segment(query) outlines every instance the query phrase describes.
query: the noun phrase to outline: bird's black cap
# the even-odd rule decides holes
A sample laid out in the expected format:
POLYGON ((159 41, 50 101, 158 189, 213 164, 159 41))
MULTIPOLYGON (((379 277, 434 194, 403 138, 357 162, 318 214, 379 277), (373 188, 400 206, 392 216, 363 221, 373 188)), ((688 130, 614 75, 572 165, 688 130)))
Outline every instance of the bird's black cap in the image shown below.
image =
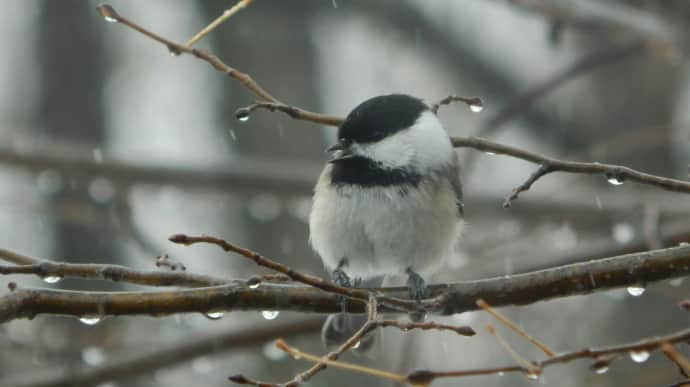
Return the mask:
POLYGON ((365 101, 352 110, 338 130, 338 139, 360 143, 369 143, 378 141, 397 132, 408 128, 413 125, 424 111, 429 110, 428 106, 419 99, 408 95, 400 94, 392 94, 388 95, 378 96, 365 101))

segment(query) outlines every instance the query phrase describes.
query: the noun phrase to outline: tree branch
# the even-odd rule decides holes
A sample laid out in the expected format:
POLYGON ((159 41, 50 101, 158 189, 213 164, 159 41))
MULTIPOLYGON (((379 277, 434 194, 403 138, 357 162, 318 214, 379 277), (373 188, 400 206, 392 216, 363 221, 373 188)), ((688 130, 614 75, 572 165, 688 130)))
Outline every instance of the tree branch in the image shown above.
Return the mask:
MULTIPOLYGON (((102 264, 78 264, 38 260, 34 263, 14 265, 0 265, 0 274, 5 275, 17 274, 34 275, 44 278, 54 278, 58 281, 64 278, 76 278, 113 281, 114 282, 124 282, 141 285, 156 286, 204 287, 227 284, 233 282, 239 282, 239 280, 231 280, 215 277, 184 272, 137 270, 122 265, 102 264)), ((5 250, 0 250, 0 260, 9 257, 15 253, 5 250)))
MULTIPOLYGON (((142 292, 82 292, 42 289, 19 289, 0 298, 0 323, 22 318, 31 318, 40 314, 67 315, 78 317, 88 316, 145 315, 161 316, 177 313, 206 313, 214 311, 253 310, 287 310, 304 312, 335 313, 341 311, 340 296, 314 288, 282 284, 263 284, 256 289, 242 284, 229 284, 220 286, 170 291, 142 292)), ((655 281, 690 275, 690 245, 671 248, 630 254, 557 267, 523 274, 456 283, 430 285, 431 298, 422 304, 428 312, 446 314, 459 313, 477 309, 476 300, 481 298, 493 306, 523 305, 559 297, 587 294, 597 290, 631 286, 642 286, 655 281)), ((408 289, 404 287, 375 289, 385 297, 403 299, 408 298, 408 289)), ((349 300, 345 304, 347 312, 364 313, 364 303, 359 300, 349 300)), ((397 312, 385 304, 380 306, 382 312, 397 312)))
MULTIPOLYGON (((468 147, 483 151, 504 154, 542 165, 540 169, 522 185, 515 189, 503 205, 507 206, 516 198, 519 193, 527 190, 529 186, 545 174, 544 170, 589 174, 603 174, 611 181, 622 182, 627 179, 643 184, 650 185, 677 192, 690 193, 690 183, 683 181, 651 175, 622 166, 557 160, 552 158, 475 137, 451 137, 454 147, 468 147)), ((252 111, 259 108, 282 111, 294 118, 322 124, 337 126, 344 120, 338 117, 323 115, 285 104, 268 93, 248 75, 230 67, 213 54, 191 48, 177 43, 162 37, 136 24, 119 14, 110 5, 102 5, 97 8, 101 14, 106 20, 120 23, 164 45, 174 54, 190 54, 210 64, 217 70, 227 74, 238 81, 261 100, 259 103, 237 110, 236 115, 241 119, 248 118, 252 111)), ((464 98, 465 102, 471 105, 470 99, 464 98)), ((575 72, 579 71, 579 66, 574 66, 575 72)), ((438 109, 439 104, 435 104, 433 108, 438 109)), ((440 102, 450 102, 452 98, 440 102)), ((633 45, 630 50, 637 49, 633 45)))
MULTIPOLYGON (((114 10, 111 6, 105 4, 97 7, 101 15, 108 21, 120 23, 166 46, 173 55, 187 54, 192 55, 210 64, 214 69, 223 73, 236 80, 255 95, 263 102, 269 102, 277 104, 283 104, 278 99, 273 96, 264 89, 246 73, 242 72, 227 65, 216 56, 205 51, 192 48, 185 45, 174 42, 158 35, 150 31, 122 16, 114 10)), ((338 122, 340 119, 336 117, 331 117, 297 108, 300 115, 328 122, 338 122)))
POLYGON ((248 329, 239 330, 235 328, 212 334, 198 336, 151 350, 145 350, 137 352, 128 352, 113 356, 113 359, 101 365, 68 366, 64 368, 42 368, 28 375, 7 376, 0 380, 0 385, 18 387, 66 387, 92 385, 107 381, 127 379, 154 372, 158 369, 187 361, 206 354, 216 354, 224 351, 261 345, 273 339, 299 336, 318 332, 323 322, 323 318, 310 318, 302 320, 273 321, 265 326, 254 324, 248 329))
POLYGON ((536 153, 505 145, 477 137, 452 137, 454 147, 465 147, 496 154, 502 154, 541 165, 536 172, 532 174, 527 181, 515 189, 507 199, 503 206, 509 206, 511 201, 516 198, 519 193, 528 190, 535 181, 546 174, 558 171, 571 173, 603 175, 611 184, 618 185, 622 184, 626 181, 631 181, 660 188, 665 190, 683 193, 690 193, 690 182, 657 176, 638 171, 628 167, 608 164, 570 161, 560 160, 536 153))

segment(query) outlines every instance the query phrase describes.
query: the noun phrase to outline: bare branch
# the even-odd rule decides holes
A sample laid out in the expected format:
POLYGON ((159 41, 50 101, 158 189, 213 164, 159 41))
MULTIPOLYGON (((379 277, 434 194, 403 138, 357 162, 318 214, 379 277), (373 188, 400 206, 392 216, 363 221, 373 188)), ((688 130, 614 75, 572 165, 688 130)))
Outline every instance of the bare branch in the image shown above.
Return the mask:
POLYGON ((279 111, 284 113, 294 119, 302 120, 326 125, 335 126, 341 125, 344 120, 340 117, 328 116, 317 114, 292 106, 277 102, 255 102, 254 104, 240 108, 235 111, 235 117, 242 122, 248 120, 252 112, 258 109, 268 110, 272 112, 279 111))
MULTIPOLYGON (((252 310, 286 310, 323 313, 336 313, 341 311, 340 296, 311 287, 301 287, 282 284, 263 284, 256 289, 243 284, 228 284, 219 286, 171 291, 139 292, 80 292, 44 289, 19 289, 0 297, 0 323, 22 318, 31 318, 40 314, 69 315, 79 317, 92 314, 101 317, 120 315, 149 315, 158 316, 179 313, 207 313, 211 311, 252 310)), ((421 303, 428 313, 453 314, 477 309, 476 300, 481 297, 493 306, 523 305, 558 297, 587 294, 597 290, 631 286, 642 286, 655 281, 690 275, 690 245, 637 253, 567 265, 523 274, 456 283, 429 285, 432 298, 421 303)), ((409 295, 407 287, 375 289, 385 299, 405 299, 409 295)), ((360 300, 349 300, 345 305, 347 312, 364 313, 364 303, 360 300)), ((396 312, 399 308, 381 304, 381 312, 396 312)), ((351 294, 358 296, 360 291, 368 294, 369 290, 353 289, 351 294)))
POLYGON ((193 37, 185 43, 185 46, 190 47, 203 38, 235 14, 250 5, 254 0, 241 0, 230 8, 226 10, 217 18, 193 37))
MULTIPOLYGON (((648 174, 623 166, 557 160, 552 158, 475 137, 451 137, 454 147, 467 147, 507 155, 535 163, 541 166, 524 184, 514 190, 512 197, 528 189, 535 181, 548 172, 558 171, 574 173, 591 174, 601 174, 611 181, 623 182, 629 180, 677 192, 690 193, 690 183, 683 181, 648 174)), ((107 20, 120 23, 166 46, 174 54, 190 54, 209 63, 217 70, 225 73, 237 80, 263 102, 269 102, 269 105, 257 105, 252 108, 243 108, 238 111, 240 118, 245 117, 254 109, 261 108, 285 112, 292 117, 317 123, 337 126, 342 122, 342 118, 322 115, 285 104, 273 97, 256 83, 249 75, 232 68, 227 65, 214 55, 209 53, 184 46, 155 34, 123 17, 108 5, 102 5, 97 8, 102 16, 107 20)), ((510 204, 511 199, 505 202, 510 204)), ((449 102, 453 100, 451 95, 449 102)))
POLYGON ((450 104, 450 103, 459 101, 464 103, 474 112, 479 112, 484 108, 484 104, 481 98, 477 97, 467 97, 452 95, 446 97, 431 105, 430 109, 434 114, 438 114, 438 111, 441 106, 450 104))
MULTIPOLYGON (((4 275, 21 274, 35 275, 44 278, 54 278, 58 281, 63 278, 76 278, 122 282, 151 286, 172 286, 195 287, 206 287, 227 284, 233 282, 245 282, 238 280, 231 280, 209 276, 190 273, 165 271, 136 270, 125 266, 108 264, 77 264, 47 261, 40 261, 40 263, 13 266, 7 265, 0 265, 0 274, 4 275)), ((0 259, 4 258, 5 251, 0 251, 0 259)))
MULTIPOLYGON (((526 190, 537 180, 545 174, 558 171, 562 172, 586 174, 596 174, 604 176, 611 184, 618 185, 626 181, 630 181, 661 188, 665 190, 683 193, 690 193, 690 182, 657 176, 638 171, 628 167, 615 165, 604 164, 596 162, 591 163, 561 160, 506 145, 501 144, 477 137, 452 137, 454 147, 464 147, 492 153, 506 155, 541 165, 539 169, 524 183, 513 191, 513 196, 526 190)), ((507 200, 510 204, 512 194, 507 200)))
POLYGON ((478 299, 476 303, 482 309, 493 316, 500 322, 513 331, 524 338, 539 349, 546 355, 550 357, 554 356, 554 352, 539 340, 533 337, 514 323, 490 306, 487 302, 482 299, 478 299))
MULTIPOLYGON (((117 22, 134 30, 166 46, 171 53, 175 55, 186 54, 192 55, 208 63, 216 70, 226 74, 237 81, 250 91, 262 101, 285 105, 269 93, 264 89, 246 73, 242 72, 227 65, 216 56, 203 50, 198 50, 175 42, 158 35, 131 21, 118 13, 110 5, 100 5, 97 9, 107 21, 117 22)), ((311 117, 320 117, 320 120, 336 122, 339 118, 326 116, 316 113, 303 110, 304 109, 294 108, 299 110, 301 115, 311 117)))

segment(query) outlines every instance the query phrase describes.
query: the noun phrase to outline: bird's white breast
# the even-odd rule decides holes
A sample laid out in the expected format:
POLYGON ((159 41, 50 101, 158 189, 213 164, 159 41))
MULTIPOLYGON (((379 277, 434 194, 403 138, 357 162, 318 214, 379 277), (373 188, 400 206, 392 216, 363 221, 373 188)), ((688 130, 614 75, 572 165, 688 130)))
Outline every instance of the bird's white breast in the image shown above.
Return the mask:
POLYGON ((352 277, 365 278, 388 274, 399 274, 409 267, 420 273, 434 272, 451 252, 459 235, 461 224, 458 215, 454 191, 446 180, 433 180, 423 178, 418 187, 391 186, 385 187, 363 187, 351 185, 335 186, 329 183, 330 165, 324 169, 316 188, 310 220, 310 240, 313 247, 320 256, 329 271, 337 267, 342 258, 347 258, 348 264, 343 270, 352 277))

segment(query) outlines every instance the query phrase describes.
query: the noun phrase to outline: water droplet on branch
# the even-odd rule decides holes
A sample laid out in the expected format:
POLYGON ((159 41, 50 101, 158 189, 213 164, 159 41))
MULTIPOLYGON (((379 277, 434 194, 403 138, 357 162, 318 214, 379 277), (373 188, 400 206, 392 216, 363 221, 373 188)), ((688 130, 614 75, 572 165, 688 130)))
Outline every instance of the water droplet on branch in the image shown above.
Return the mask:
POLYGON ((57 283, 62 280, 62 278, 61 276, 53 275, 49 275, 42 278, 44 282, 51 284, 57 283))
POLYGON ((608 183, 615 186, 619 186, 623 184, 624 184, 624 179, 618 176, 608 175, 607 174, 607 179, 608 183))
POLYGON ((650 352, 643 350, 639 351, 631 351, 630 353, 630 359, 637 363, 642 363, 648 360, 650 356, 650 352))
POLYGON ((484 107, 481 103, 482 102, 476 103, 474 103, 474 102, 469 105, 470 110, 475 113, 478 113, 482 111, 484 107))
POLYGON ((644 287, 636 286, 631 286, 627 288, 627 292, 632 296, 636 297, 640 296, 645 292, 645 288, 644 287))
POLYGON ((267 320, 272 320, 276 319, 279 315, 280 311, 265 310, 261 312, 263 318, 267 320))
POLYGON ((246 108, 241 108, 236 110, 235 114, 235 118, 241 122, 245 122, 249 121, 250 117, 250 110, 246 108))
POLYGON ((87 325, 92 325, 92 326, 97 324, 102 320, 101 317, 97 316, 90 315, 88 316, 83 316, 78 320, 81 322, 87 325))
POLYGON ((204 314, 205 316, 206 317, 211 320, 217 320, 221 319, 224 315, 224 312, 220 311, 210 311, 204 314))

